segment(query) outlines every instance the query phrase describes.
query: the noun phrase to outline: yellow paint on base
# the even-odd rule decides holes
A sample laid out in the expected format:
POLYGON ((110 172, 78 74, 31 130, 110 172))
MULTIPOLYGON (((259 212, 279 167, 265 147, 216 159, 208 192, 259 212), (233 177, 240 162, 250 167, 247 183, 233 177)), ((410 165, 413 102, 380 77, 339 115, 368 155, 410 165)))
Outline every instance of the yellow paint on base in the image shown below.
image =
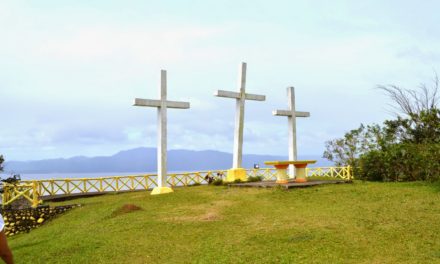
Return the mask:
POLYGON ((307 182, 306 176, 306 172, 305 168, 296 168, 296 175, 295 182, 299 183, 303 182, 307 182))
POLYGON ((228 182, 233 182, 236 180, 246 181, 247 179, 246 170, 242 168, 232 168, 227 171, 227 175, 226 180, 228 182))
POLYGON ((167 187, 155 187, 151 193, 151 195, 157 195, 162 194, 171 193, 174 191, 171 188, 167 187))

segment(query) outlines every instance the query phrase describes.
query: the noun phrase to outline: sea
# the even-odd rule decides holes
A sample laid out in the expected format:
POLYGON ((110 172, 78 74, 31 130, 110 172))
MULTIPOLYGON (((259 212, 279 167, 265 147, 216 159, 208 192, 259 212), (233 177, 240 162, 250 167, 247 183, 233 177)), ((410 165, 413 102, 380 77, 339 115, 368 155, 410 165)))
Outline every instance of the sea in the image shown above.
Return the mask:
MULTIPOLYGON (((59 179, 72 178, 70 179, 77 178, 95 178, 117 176, 132 176, 150 174, 156 174, 156 172, 116 172, 112 173, 48 173, 38 174, 28 173, 20 174, 20 180, 44 180, 55 179, 53 180, 59 179)), ((7 179, 13 175, 2 173, 0 176, 1 180, 7 179)), ((127 186, 122 186, 121 189, 122 191, 129 190, 127 186)), ((56 191, 56 194, 64 194, 61 189, 56 191)), ((134 189, 140 190, 144 188, 141 186, 138 186, 134 189)), ((75 190, 71 193, 79 193, 79 190, 75 190)), ((0 194, 0 205, 2 202, 2 197, 0 194)), ((0 191, 2 188, 2 182, 0 182, 0 191)), ((87 188, 91 186, 88 182, 87 188)), ((178 184, 175 186, 182 186, 182 184, 178 184)), ((171 173, 179 173, 177 172, 168 172, 171 173)))
MULTIPOLYGON (((156 172, 102 172, 100 173, 20 173, 21 180, 37 180, 54 179, 77 178, 96 178, 103 177, 120 176, 139 175, 152 174, 156 174, 156 172)), ((11 176, 13 174, 6 174, 2 173, 4 174, 0 174, 0 179, 5 179, 11 176)), ((172 171, 168 173, 173 173, 172 171)))

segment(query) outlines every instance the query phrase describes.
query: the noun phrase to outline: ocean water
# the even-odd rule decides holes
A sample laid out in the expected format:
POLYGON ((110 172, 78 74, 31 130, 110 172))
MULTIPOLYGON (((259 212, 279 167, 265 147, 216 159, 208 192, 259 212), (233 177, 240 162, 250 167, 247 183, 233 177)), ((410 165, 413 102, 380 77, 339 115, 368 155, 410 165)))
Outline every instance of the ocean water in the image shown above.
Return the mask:
MULTIPOLYGON (((76 178, 94 178, 105 177, 118 176, 139 175, 152 174, 156 174, 156 172, 105 172, 101 173, 44 173, 38 174, 28 173, 20 174, 22 180, 34 180, 53 179, 76 178)), ((1 179, 5 179, 11 176, 10 174, 0 174, 1 179)))

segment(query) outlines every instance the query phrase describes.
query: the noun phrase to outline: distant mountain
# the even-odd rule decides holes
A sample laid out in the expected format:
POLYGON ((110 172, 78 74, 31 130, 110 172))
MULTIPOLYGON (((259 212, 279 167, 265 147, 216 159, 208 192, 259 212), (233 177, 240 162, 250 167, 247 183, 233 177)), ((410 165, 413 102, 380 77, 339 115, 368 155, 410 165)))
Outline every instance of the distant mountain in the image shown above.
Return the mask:
MULTIPOLYGON (((5 171, 19 173, 76 173, 121 172, 151 172, 157 170, 156 148, 137 148, 119 152, 112 156, 87 157, 81 156, 64 159, 63 158, 32 161, 11 161, 5 163, 5 171)), ((168 153, 168 171, 189 171, 202 170, 229 169, 232 164, 232 154, 228 153, 210 150, 203 151, 181 150, 170 150, 168 153)), ((243 167, 248 168, 252 168, 256 163, 263 167, 264 161, 275 160, 286 160, 288 156, 254 155, 243 155, 243 167)), ((304 156, 299 159, 314 159, 318 160, 317 166, 330 166, 331 163, 317 156, 304 156)))

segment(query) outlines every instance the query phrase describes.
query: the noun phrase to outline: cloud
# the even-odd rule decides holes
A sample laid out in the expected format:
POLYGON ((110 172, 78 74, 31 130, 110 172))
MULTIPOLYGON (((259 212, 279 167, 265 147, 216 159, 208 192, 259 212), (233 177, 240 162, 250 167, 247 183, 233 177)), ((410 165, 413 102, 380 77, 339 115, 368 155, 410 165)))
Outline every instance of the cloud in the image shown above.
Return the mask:
POLYGON ((82 28, 68 36, 63 36, 60 38, 53 37, 45 43, 41 43, 36 49, 43 56, 47 56, 63 60, 70 60, 91 61, 123 56, 132 60, 137 60, 143 62, 149 62, 168 63, 172 61, 181 61, 187 58, 185 54, 187 46, 202 40, 222 33, 221 29, 197 26, 186 26, 182 25, 178 27, 140 28, 121 28, 117 26, 102 27, 82 28))
POLYGON ((278 5, 262 1, 256 2, 254 6, 205 2, 187 6, 183 3, 169 2, 118 4, 108 2, 66 5, 60 2, 48 4, 34 2, 2 1, 0 5, 0 16, 2 41, 0 45, 0 111, 9 114, 2 116, 4 125, 0 132, 0 149, 15 159, 42 158, 82 154, 91 155, 109 154, 132 147, 156 145, 156 110, 131 107, 133 97, 157 99, 159 69, 168 69, 169 100, 191 101, 190 110, 169 110, 169 148, 213 149, 232 151, 235 110, 235 101, 212 96, 216 89, 237 90, 237 65, 243 60, 248 62, 247 92, 267 95, 267 102, 250 102, 246 103, 245 153, 284 154, 287 148, 287 127, 285 118, 272 117, 271 110, 287 108, 285 86, 296 86, 297 110, 311 111, 311 118, 298 121, 298 136, 301 153, 321 153, 324 141, 343 135, 344 131, 357 127, 361 123, 379 122, 387 117, 384 107, 387 101, 372 89, 375 85, 399 82, 407 84, 418 83, 435 67, 439 60, 435 47, 440 43, 436 34, 426 38, 411 25, 416 20, 418 27, 426 23, 434 31, 436 18, 421 16, 426 9, 422 4, 417 7, 417 19, 406 19, 412 4, 400 3, 404 11, 378 1, 354 4, 348 1, 327 2, 293 1, 280 1, 278 5))

